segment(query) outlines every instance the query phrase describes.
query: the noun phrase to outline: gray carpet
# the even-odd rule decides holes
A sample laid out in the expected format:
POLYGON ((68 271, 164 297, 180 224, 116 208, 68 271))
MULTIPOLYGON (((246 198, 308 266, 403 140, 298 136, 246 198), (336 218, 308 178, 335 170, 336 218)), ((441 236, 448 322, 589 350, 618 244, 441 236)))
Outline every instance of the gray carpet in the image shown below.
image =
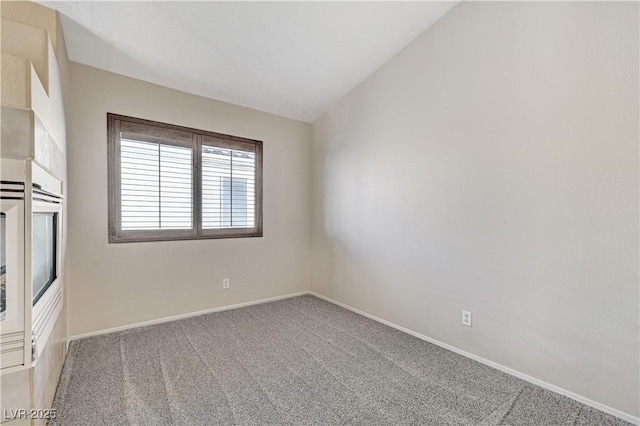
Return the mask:
POLYGON ((616 418, 341 308, 312 296, 303 296, 276 302, 205 315, 72 342, 54 402, 59 415, 54 424, 65 425, 472 425, 619 425, 628 424, 616 418))

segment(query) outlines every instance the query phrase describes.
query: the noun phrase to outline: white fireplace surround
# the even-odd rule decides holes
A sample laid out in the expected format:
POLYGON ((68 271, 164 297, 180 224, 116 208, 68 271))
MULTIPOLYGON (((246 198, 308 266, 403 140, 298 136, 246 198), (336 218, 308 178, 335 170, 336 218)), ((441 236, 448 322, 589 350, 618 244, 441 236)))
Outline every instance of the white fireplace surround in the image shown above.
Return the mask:
POLYGON ((2 348, 2 374, 34 366, 38 360, 39 348, 44 348, 63 306, 63 294, 61 253, 63 201, 61 193, 62 183, 33 160, 7 159, 2 158, 2 174, 3 188, 2 211, 7 213, 7 318, 2 323, 0 344, 2 348), (32 215, 39 212, 58 213, 55 252, 56 278, 33 306, 32 265, 33 248, 32 243, 32 215), (23 192, 9 192, 8 186, 23 188, 23 192), (7 194, 14 194, 9 200, 7 194))

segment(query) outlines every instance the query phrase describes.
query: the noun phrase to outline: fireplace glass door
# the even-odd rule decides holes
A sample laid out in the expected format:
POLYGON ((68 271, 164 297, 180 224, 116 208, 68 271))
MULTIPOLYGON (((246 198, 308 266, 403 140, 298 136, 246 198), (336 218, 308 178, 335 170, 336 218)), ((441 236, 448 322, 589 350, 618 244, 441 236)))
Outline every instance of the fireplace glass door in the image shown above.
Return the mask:
POLYGON ((56 252, 57 240, 57 226, 58 214, 53 212, 34 212, 33 217, 32 263, 33 301, 34 306, 42 296, 57 278, 56 252))

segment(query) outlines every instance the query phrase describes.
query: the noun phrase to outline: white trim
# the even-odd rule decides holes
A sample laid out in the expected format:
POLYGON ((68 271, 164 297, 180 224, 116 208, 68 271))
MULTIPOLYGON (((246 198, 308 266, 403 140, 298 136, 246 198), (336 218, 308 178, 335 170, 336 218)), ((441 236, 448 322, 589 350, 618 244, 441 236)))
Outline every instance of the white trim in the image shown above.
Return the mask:
POLYGON ((151 325, 158 324, 201 315, 229 310, 286 299, 309 294, 309 292, 307 291, 306 291, 289 294, 251 301, 193 312, 141 322, 116 327, 107 329, 74 335, 69 338, 69 341, 121 331, 151 325))
POLYGON ((321 299, 396 329, 428 342, 484 364, 528 382, 562 395, 636 425, 640 425, 640 418, 636 417, 592 400, 557 386, 513 369, 494 362, 440 341, 375 316, 350 306, 314 292, 310 291, 308 293, 321 299))
POLYGON ((35 359, 33 359, 31 366, 35 366, 50 337, 63 306, 63 290, 61 284, 61 280, 57 279, 56 280, 37 303, 39 312, 38 314, 34 314, 35 319, 33 323, 32 333, 32 339, 35 338, 36 350, 35 359))

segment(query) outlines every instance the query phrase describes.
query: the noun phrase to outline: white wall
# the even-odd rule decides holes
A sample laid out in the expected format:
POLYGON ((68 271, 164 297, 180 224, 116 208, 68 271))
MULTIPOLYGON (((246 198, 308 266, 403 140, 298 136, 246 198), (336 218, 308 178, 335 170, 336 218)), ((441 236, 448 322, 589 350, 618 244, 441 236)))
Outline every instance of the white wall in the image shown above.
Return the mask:
POLYGON ((638 3, 480 3, 461 3, 312 125, 313 189, 313 265, 312 290, 359 309, 630 414, 639 416, 639 297, 638 244, 639 166, 638 3), (459 324, 462 308, 474 312, 473 329, 459 324))
POLYGON ((77 64, 72 64, 69 139, 68 143, 70 272, 71 276, 70 310, 71 334, 75 335, 200 310, 308 290, 310 272, 310 200, 309 196, 310 130, 308 124, 180 92, 77 64), (106 112, 115 113, 245 137, 264 141, 264 238, 108 244, 106 112), (222 278, 231 278, 231 289, 222 290, 222 278))

